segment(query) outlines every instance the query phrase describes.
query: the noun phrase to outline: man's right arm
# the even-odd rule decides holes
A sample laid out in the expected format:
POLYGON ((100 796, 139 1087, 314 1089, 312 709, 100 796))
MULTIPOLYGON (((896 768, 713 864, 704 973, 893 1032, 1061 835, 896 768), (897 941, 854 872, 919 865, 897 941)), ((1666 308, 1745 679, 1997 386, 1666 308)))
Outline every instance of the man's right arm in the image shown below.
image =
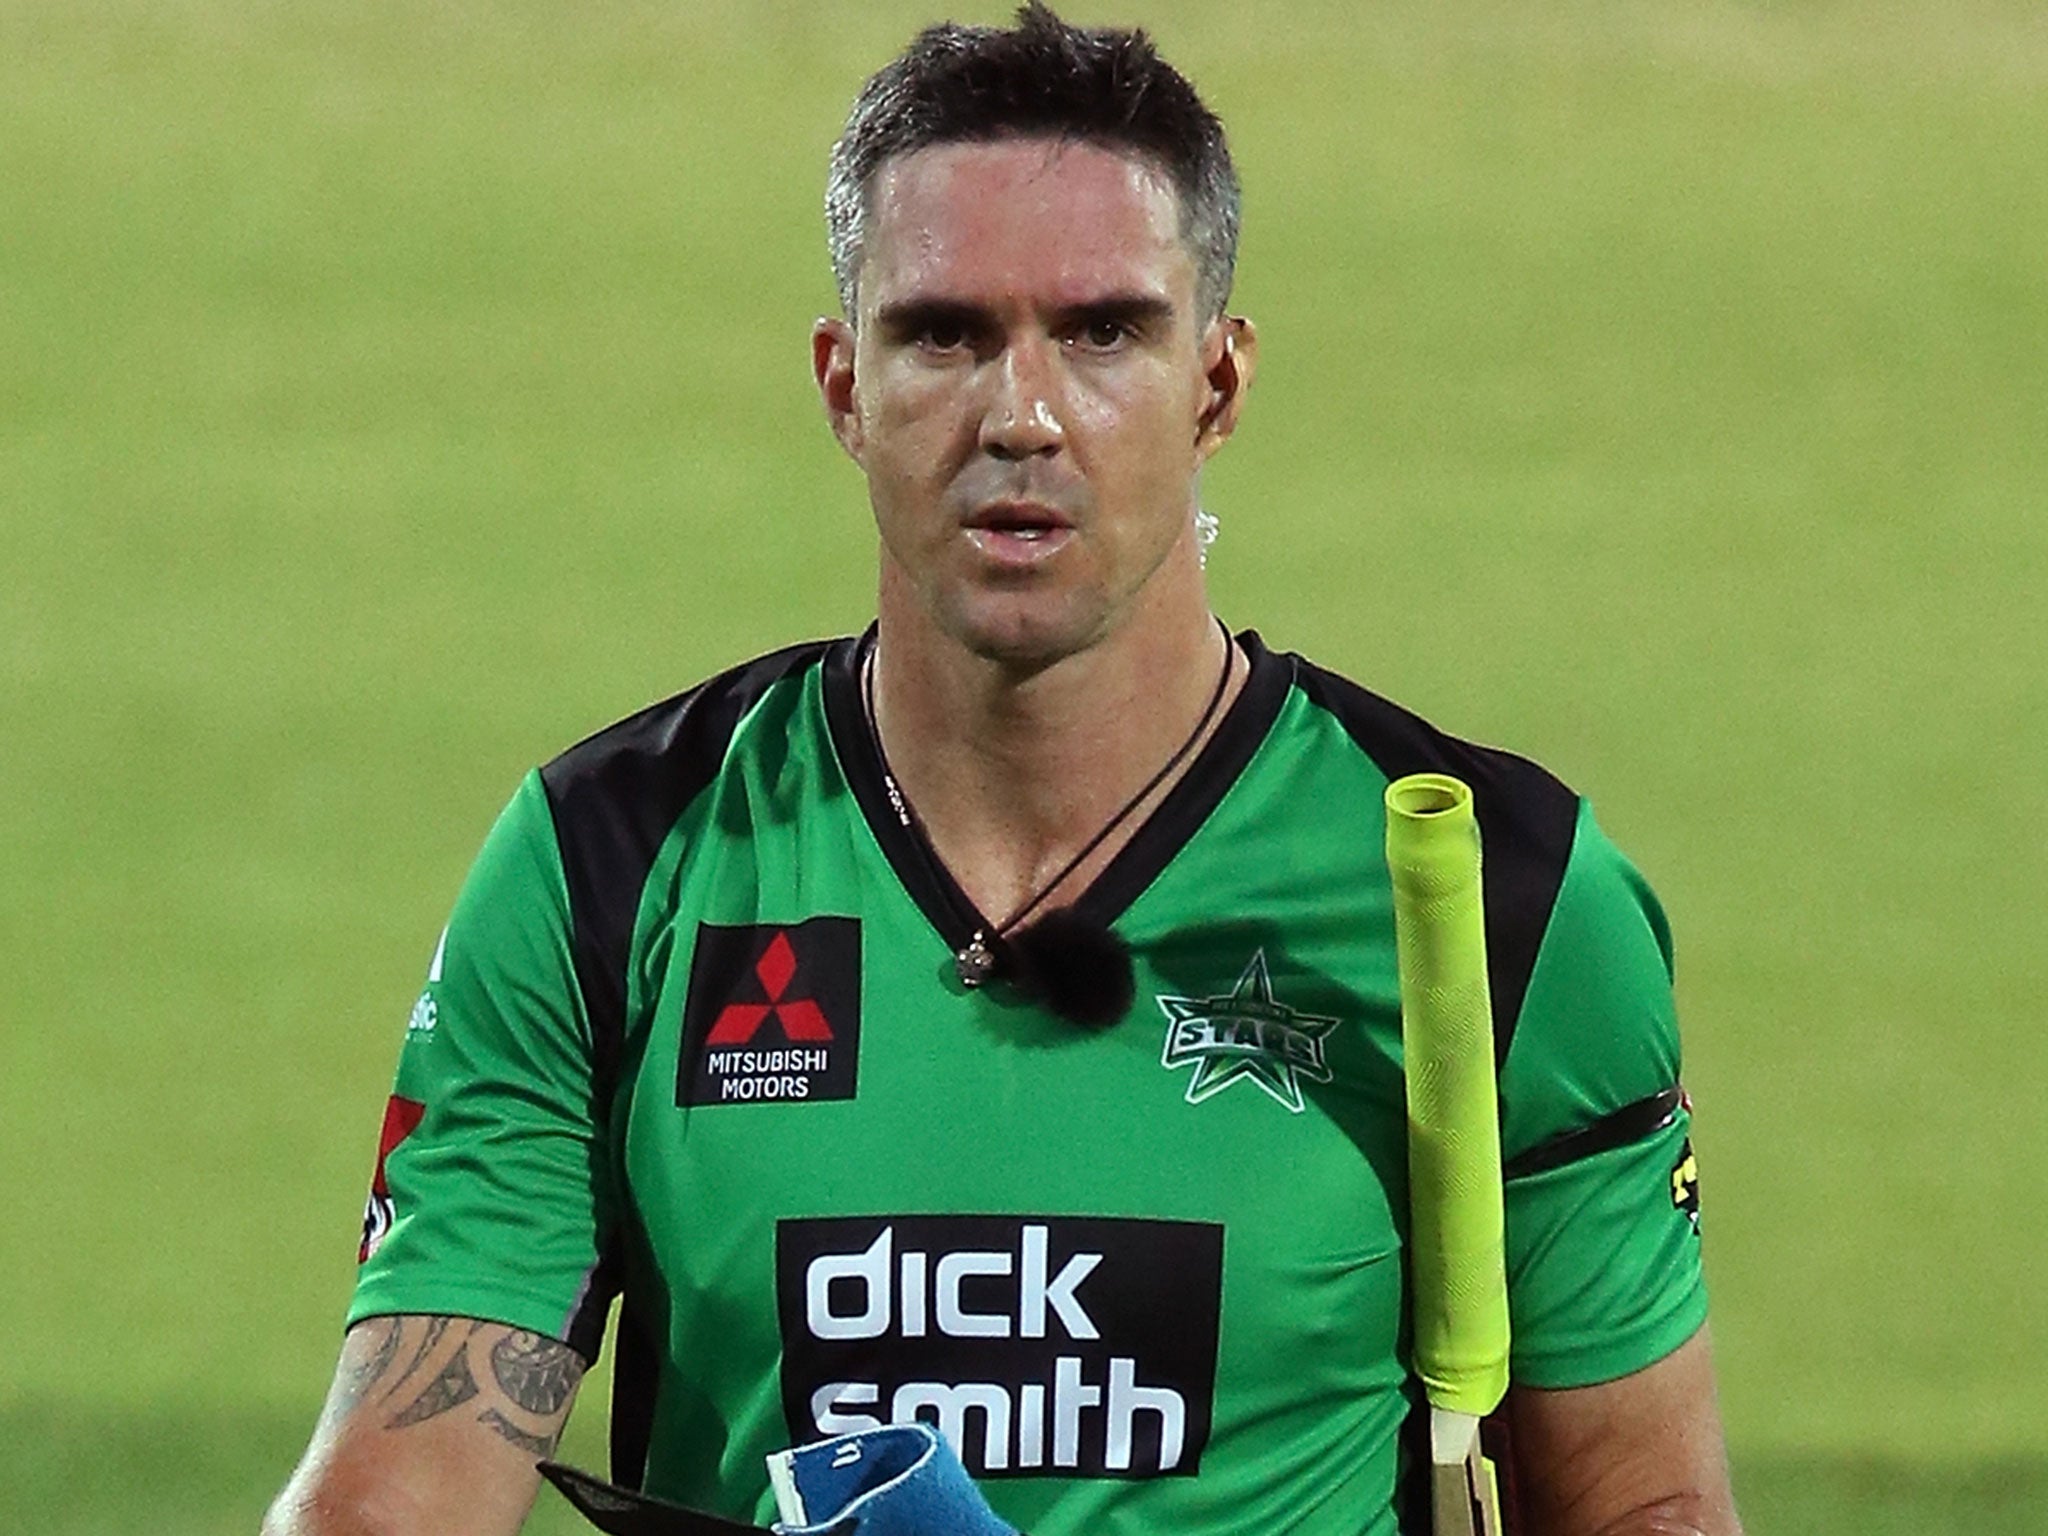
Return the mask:
POLYGON ((367 1318, 349 1329, 332 1388, 304 1458, 266 1517, 262 1536, 516 1536, 539 1489, 536 1462, 552 1454, 587 1363, 564 1343, 506 1325, 456 1317, 407 1315, 367 1318))
POLYGON ((534 1463, 550 1454, 588 1360, 595 1354, 608 1295, 598 1274, 610 1213, 592 1039, 575 966, 572 916, 552 809, 540 775, 528 774, 495 824, 458 896, 407 1029, 381 1133, 348 1328, 333 1386, 303 1460, 266 1518, 265 1536, 508 1536, 519 1529, 539 1485, 534 1463))

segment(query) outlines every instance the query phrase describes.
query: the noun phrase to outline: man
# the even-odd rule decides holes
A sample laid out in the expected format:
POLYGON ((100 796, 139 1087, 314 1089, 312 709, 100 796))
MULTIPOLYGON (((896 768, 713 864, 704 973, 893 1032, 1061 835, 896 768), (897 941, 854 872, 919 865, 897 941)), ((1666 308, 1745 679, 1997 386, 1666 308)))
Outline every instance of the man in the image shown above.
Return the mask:
POLYGON ((1571 792, 1526 761, 1456 741, 1345 681, 1220 627, 1205 599, 1196 480, 1237 425, 1257 353, 1252 325, 1228 313, 1238 195, 1220 125, 1139 34, 1076 31, 1031 5, 1012 30, 932 28, 864 89, 834 156, 827 214, 846 316, 815 327, 814 372, 831 429, 865 475, 881 539, 877 626, 866 636, 771 655, 612 727, 528 778, 488 839, 435 958, 387 1112, 351 1323, 328 1407, 267 1528, 276 1533, 513 1533, 619 1291, 612 1474, 628 1486, 754 1521, 770 1515, 762 1456, 787 1444, 912 1417, 939 1424, 1006 1519, 1041 1536, 1112 1532, 1356 1535, 1404 1530, 1403 1439, 1419 1398, 1404 1365, 1402 1076, 1379 792, 1394 774, 1440 767, 1472 782, 1481 808, 1504 1118, 1516 1381, 1509 1403, 1528 1530, 1581 1536, 1736 1531, 1713 1400, 1664 928, 1653 900, 1571 792))

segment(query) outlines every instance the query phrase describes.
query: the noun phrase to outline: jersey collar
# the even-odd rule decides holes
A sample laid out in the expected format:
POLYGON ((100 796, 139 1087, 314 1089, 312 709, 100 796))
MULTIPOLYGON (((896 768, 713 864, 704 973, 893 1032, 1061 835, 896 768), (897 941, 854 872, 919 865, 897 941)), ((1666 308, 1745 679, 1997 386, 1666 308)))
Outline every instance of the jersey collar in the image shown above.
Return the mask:
MULTIPOLYGON (((1201 827, 1269 734, 1293 680, 1290 661, 1267 650, 1256 630, 1244 630, 1234 637, 1251 664, 1247 680, 1214 732, 1173 787, 1099 875, 1071 905, 1078 916, 1109 926, 1146 890, 1201 827)), ((858 666, 876 631, 872 625, 863 636, 837 641, 823 660, 823 695, 828 727, 838 760, 869 828, 900 882, 950 951, 959 949, 992 925, 957 884, 919 829, 899 818, 887 794, 883 767, 864 717, 858 666)))

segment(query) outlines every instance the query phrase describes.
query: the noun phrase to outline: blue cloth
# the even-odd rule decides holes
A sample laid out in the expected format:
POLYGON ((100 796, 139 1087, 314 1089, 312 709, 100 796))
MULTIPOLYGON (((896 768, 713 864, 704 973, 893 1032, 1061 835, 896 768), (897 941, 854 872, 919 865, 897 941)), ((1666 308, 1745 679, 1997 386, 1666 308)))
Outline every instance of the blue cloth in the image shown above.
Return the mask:
POLYGON ((947 1442, 928 1425, 916 1422, 839 1436, 769 1456, 769 1469, 782 1519, 772 1528, 782 1536, 1018 1536, 991 1509, 947 1442))

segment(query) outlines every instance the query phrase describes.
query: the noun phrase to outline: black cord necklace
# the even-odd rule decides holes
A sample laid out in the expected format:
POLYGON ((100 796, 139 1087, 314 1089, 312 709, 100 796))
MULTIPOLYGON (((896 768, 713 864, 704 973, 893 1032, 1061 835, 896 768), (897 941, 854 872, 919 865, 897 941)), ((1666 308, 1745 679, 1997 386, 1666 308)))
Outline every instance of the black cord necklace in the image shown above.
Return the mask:
MULTIPOLYGON (((1135 990, 1127 945, 1107 925, 1080 919, 1070 906, 1049 910, 1034 923, 1024 926, 1062 883, 1109 839, 1189 756, 1217 716, 1235 668, 1237 648, 1219 619, 1225 645, 1223 666, 1205 708, 1191 732, 1162 765, 1069 860, 1001 923, 980 926, 954 956, 957 977, 970 989, 1002 976, 1068 1020, 1097 1028, 1113 1023, 1127 1012, 1135 990)), ((871 644, 861 672, 864 718, 890 803, 902 825, 915 833, 920 847, 936 863, 928 838, 894 776, 880 738, 875 705, 875 647, 871 644)))

